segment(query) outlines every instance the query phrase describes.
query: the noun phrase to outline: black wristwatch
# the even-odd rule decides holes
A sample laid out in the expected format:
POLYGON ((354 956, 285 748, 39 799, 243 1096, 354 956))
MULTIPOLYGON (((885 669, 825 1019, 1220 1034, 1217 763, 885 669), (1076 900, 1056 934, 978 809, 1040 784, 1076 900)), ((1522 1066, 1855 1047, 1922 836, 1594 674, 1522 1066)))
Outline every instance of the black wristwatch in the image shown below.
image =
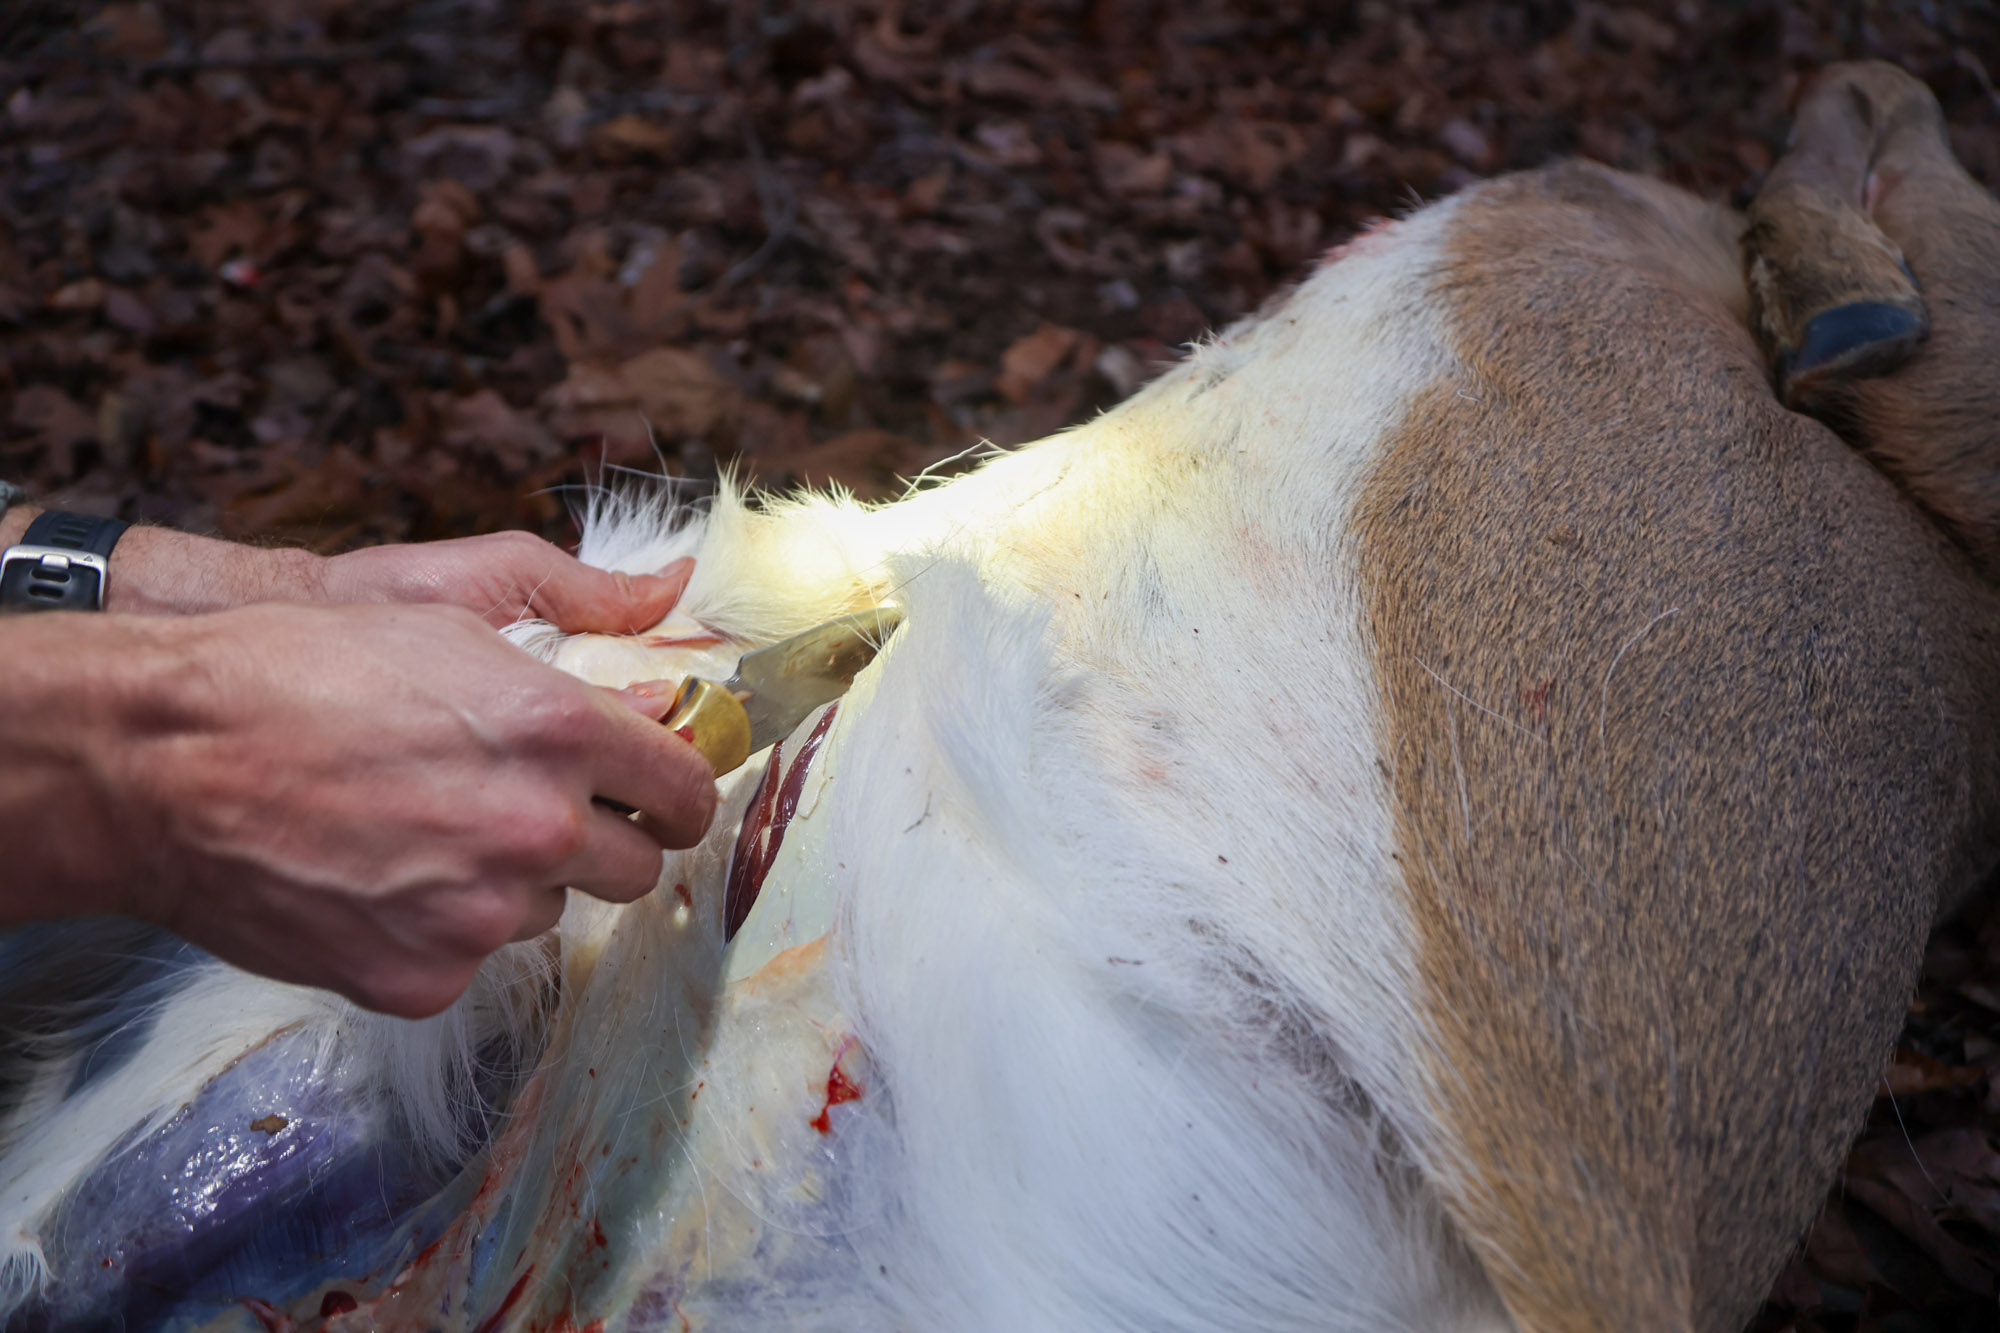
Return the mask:
POLYGON ((129 525, 124 521, 58 511, 44 511, 31 522, 19 544, 0 552, 0 614, 50 610, 102 610, 108 583, 108 561, 113 548, 129 525))

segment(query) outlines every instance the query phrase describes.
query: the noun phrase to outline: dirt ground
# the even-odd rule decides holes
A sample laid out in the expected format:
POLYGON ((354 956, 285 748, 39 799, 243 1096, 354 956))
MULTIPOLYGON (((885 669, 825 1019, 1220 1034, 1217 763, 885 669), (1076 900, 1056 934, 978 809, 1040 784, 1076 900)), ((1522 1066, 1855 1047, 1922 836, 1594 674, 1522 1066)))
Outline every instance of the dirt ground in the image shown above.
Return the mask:
MULTIPOLYGON (((1991 4, 1922 0, 1839 2, 1205 4, 1106 0, 141 0, 8 0, 0 5, 0 474, 71 507, 322 549, 522 526, 568 541, 575 485, 619 467, 665 472, 698 487, 734 466, 773 486, 836 482, 875 498, 980 446, 1028 441, 1116 401, 1185 343, 1243 313, 1360 226, 1488 175, 1576 153, 1741 202, 1779 151, 1800 78, 1832 59, 1884 56, 1926 78, 1944 103, 1961 158, 1990 186, 2000 181, 2000 20, 1991 4)), ((2000 1323, 2000 917, 1989 904, 1938 935, 1875 1112, 1811 1237, 1754 1325, 1757 1330, 1987 1330, 2000 1323)))

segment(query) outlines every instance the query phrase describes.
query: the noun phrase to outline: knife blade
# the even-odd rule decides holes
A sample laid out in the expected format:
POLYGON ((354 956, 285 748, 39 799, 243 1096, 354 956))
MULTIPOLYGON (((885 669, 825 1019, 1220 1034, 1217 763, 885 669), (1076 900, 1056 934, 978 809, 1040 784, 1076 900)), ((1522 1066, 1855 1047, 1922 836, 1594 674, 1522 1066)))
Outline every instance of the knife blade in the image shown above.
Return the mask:
POLYGON ((844 695, 901 622, 901 608, 884 606, 841 617, 742 656, 735 673, 720 685, 740 699, 749 723, 749 750, 753 753, 789 735, 813 710, 844 695))
MULTIPOLYGON (((708 758, 718 778, 737 769, 754 753, 785 737, 815 709, 842 696, 902 621, 901 608, 882 606, 843 616, 743 655, 732 675, 722 682, 691 676, 681 682, 673 707, 661 723, 690 741, 708 758)), ((599 796, 598 802, 631 814, 624 804, 599 796)))

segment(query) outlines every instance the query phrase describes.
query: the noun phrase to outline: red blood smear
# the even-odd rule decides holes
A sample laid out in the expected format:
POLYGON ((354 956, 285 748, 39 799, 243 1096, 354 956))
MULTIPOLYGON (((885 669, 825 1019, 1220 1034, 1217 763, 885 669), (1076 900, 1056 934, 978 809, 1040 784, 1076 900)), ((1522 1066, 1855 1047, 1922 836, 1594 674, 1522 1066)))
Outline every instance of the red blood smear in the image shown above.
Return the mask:
POLYGON ((830 1110, 835 1105, 858 1100, 863 1094, 864 1089, 847 1078, 836 1061, 827 1078, 825 1102, 818 1115, 809 1122, 813 1128, 823 1135, 831 1134, 830 1110))
POLYGON ((531 1265, 515 1282, 493 1313, 478 1326, 476 1333, 495 1333, 501 1326, 508 1312, 521 1296, 533 1272, 531 1265))
POLYGON ((592 1222, 592 1234, 595 1245, 600 1248, 608 1247, 608 1241, 601 1227, 599 1219, 594 1216, 592 1222))
POLYGON ((325 1319, 357 1309, 357 1300, 352 1294, 339 1290, 330 1290, 323 1296, 318 1317, 325 1319))
POLYGON ((773 747, 771 759, 741 826, 733 851, 725 899, 725 940, 733 938, 746 919, 779 852, 786 829, 794 816, 813 760, 837 712, 838 704, 828 707, 800 747, 800 751, 789 767, 785 767, 782 742, 773 747))

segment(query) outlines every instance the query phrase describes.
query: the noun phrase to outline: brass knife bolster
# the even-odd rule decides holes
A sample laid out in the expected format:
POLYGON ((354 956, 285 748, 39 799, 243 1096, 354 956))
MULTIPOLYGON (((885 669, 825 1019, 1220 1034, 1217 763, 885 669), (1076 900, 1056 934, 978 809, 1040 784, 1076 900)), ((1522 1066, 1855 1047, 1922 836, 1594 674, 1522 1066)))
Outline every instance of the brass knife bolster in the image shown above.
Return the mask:
POLYGON ((662 724, 689 742, 706 757, 719 778, 739 768, 751 754, 751 728, 747 711, 728 688, 715 682, 691 676, 682 681, 674 706, 662 724))

